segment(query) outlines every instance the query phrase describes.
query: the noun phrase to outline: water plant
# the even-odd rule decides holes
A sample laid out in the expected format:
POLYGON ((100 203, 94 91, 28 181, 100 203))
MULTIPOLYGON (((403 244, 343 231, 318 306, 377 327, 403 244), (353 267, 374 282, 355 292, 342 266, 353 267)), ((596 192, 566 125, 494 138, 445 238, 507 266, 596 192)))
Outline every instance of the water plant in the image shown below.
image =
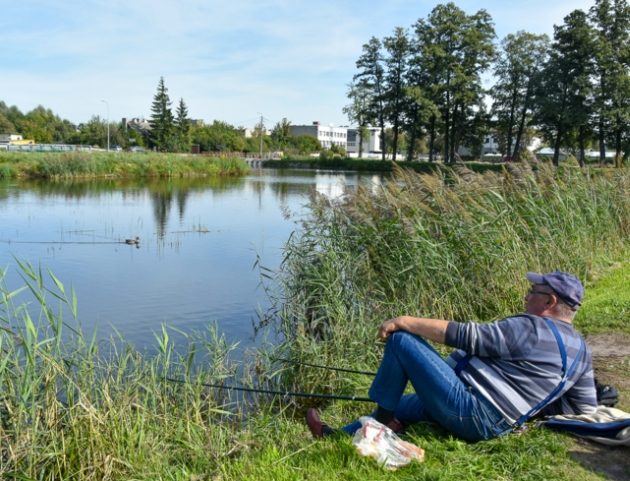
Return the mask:
POLYGON ((213 329, 206 335, 184 334, 186 349, 178 352, 166 326, 156 336, 157 353, 150 356, 139 352, 120 338, 104 341, 84 334, 78 321, 78 303, 75 294, 53 275, 18 261, 25 286, 9 292, 2 281, 6 272, 0 272, 0 464, 0 479, 59 480, 149 479, 156 472, 171 479, 190 479, 200 474, 213 473, 241 435, 242 410, 232 406, 229 392, 204 389, 203 382, 218 382, 235 373, 235 366, 229 359, 230 346, 213 329), (164 380, 168 376, 183 379, 184 383, 171 383, 164 380))

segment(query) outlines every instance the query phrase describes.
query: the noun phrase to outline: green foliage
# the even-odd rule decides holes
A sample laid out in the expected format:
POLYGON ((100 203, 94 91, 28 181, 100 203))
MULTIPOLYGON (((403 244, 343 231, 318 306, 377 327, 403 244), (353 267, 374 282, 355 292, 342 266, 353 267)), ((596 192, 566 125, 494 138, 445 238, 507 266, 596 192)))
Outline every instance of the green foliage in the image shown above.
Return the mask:
POLYGON ((143 154, 123 153, 100 153, 88 152, 16 153, 0 153, 0 177, 13 178, 43 178, 48 179, 114 177, 173 177, 198 176, 244 175, 249 169, 244 160, 235 158, 225 159, 200 156, 147 153, 143 154))
MULTIPOLYGON (((594 65, 592 56, 595 46, 593 30, 587 22, 587 15, 579 9, 564 18, 564 24, 555 28, 554 40, 549 59, 543 73, 538 99, 537 121, 554 141, 554 164, 559 165, 559 152, 565 138, 572 131, 578 131, 582 153, 585 145, 585 138, 592 114, 590 102, 592 95, 591 77, 594 73, 594 65)), ((583 165, 584 161, 583 154, 580 159, 583 165)))
POLYGON ((540 74, 546 59, 550 41, 546 35, 535 35, 524 31, 520 31, 515 34, 509 34, 503 39, 501 52, 494 69, 494 73, 497 80, 491 91, 493 102, 492 111, 497 119, 496 126, 500 141, 505 146, 501 151, 511 158, 517 160, 521 157, 521 143, 527 127, 529 123, 534 105, 534 95, 540 81, 540 74))
POLYGON ((155 479, 156 473, 163 479, 188 479, 217 470, 239 436, 237 428, 244 414, 233 410, 229 423, 223 405, 230 399, 218 391, 209 391, 202 386, 204 382, 217 383, 235 373, 236 366, 228 359, 232 347, 212 329, 205 333, 186 335, 188 350, 178 355, 165 327, 158 336, 160 349, 156 356, 146 357, 119 338, 99 342, 82 334, 78 320, 77 300, 73 290, 52 274, 18 261, 25 287, 10 292, 3 284, 4 271, 0 271, 0 344, 4 353, 0 361, 1 411, 0 434, 3 456, 0 465, 1 479, 76 480, 111 479, 155 479), (164 381, 166 376, 187 381, 183 384, 164 381), (203 360, 212 362, 201 370, 193 367, 203 360), (29 307, 16 301, 29 298, 29 307))
POLYGON ((225 122, 216 120, 210 125, 198 126, 191 128, 191 135, 192 143, 200 145, 201 151, 210 152, 240 152, 244 151, 245 145, 245 140, 241 130, 225 122))
POLYGON ((176 145, 176 151, 186 152, 190 151, 191 138, 190 135, 190 121, 188 118, 188 109, 183 99, 180 99, 177 110, 175 122, 176 138, 177 138, 176 145))
POLYGON ((291 122, 286 118, 281 119, 273 128, 271 132, 271 137, 276 144, 280 150, 284 150, 289 143, 290 135, 290 130, 291 122))
POLYGON ((315 152, 320 151, 321 147, 320 142, 315 138, 310 136, 304 135, 299 136, 290 136, 287 143, 286 150, 288 154, 309 155, 315 152))
POLYGON ((367 122, 378 125, 381 130, 381 147, 383 151, 382 159, 385 160, 385 141, 384 137, 386 115, 384 94, 385 70, 383 64, 382 43, 377 37, 372 37, 362 48, 362 53, 356 63, 357 68, 359 71, 354 77, 353 81, 358 89, 370 93, 364 96, 366 104, 366 108, 364 114, 367 122))
POLYGON ((383 100, 385 105, 385 115, 391 126, 392 136, 391 142, 386 142, 387 145, 391 146, 392 158, 395 162, 399 147, 398 141, 402 123, 403 111, 406 105, 404 95, 406 91, 406 74, 409 64, 409 58, 411 54, 411 42, 406 32, 403 28, 397 27, 391 37, 387 37, 383 40, 383 44, 386 54, 384 62, 386 72, 384 82, 383 100))
POLYGON ((630 295, 630 291, 627 287, 630 283, 630 262, 612 263, 605 272, 594 272, 586 287, 587 296, 584 304, 577 313, 575 322, 581 331, 589 334, 605 332, 624 332, 630 335, 630 295))
POLYGON ((171 102, 163 77, 161 77, 158 86, 151 108, 152 115, 150 121, 151 128, 150 135, 151 145, 161 152, 171 151, 175 150, 176 138, 174 118, 171 109, 171 102))

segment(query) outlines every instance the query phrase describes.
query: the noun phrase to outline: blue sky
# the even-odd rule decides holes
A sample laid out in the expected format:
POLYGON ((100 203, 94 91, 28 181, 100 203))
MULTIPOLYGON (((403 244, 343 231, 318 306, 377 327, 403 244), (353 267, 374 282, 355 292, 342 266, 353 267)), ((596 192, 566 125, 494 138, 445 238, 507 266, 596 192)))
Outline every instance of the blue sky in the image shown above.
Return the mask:
MULTIPOLYGON (((191 118, 224 120, 239 126, 253 126, 262 112, 268 126, 286 116, 295 125, 317 120, 325 124, 343 125, 348 123, 342 112, 346 99, 347 85, 356 71, 355 64, 364 43, 373 35, 383 39, 398 26, 410 28, 417 19, 426 17, 437 3, 415 0, 317 0, 177 0, 0 0, 0 46, 0 99, 26 112, 40 104, 76 123, 88 121, 94 114, 106 118, 108 103, 110 119, 117 120, 123 117, 149 117, 151 102, 159 80, 163 76, 174 106, 181 96, 187 104, 191 118)), ((593 0, 531 0, 523 2, 466 0, 455 3, 470 15, 484 7, 493 18, 498 41, 507 34, 522 30, 553 35, 553 24, 560 24, 565 15, 578 8, 586 10, 593 4, 593 0)))

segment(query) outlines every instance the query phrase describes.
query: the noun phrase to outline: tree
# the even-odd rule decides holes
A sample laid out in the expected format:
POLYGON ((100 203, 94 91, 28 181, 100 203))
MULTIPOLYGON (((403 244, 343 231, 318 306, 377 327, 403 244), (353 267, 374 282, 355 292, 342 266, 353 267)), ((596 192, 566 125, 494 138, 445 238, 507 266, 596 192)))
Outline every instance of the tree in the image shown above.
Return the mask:
POLYGON ((601 163, 605 162, 607 131, 611 131, 616 153, 615 157, 617 165, 621 165, 623 133, 627 132, 630 119, 630 76, 628 70, 630 62, 630 8, 625 0, 596 0, 595 4, 590 11, 590 19, 596 31, 596 44, 595 53, 597 84, 595 102, 597 113, 598 135, 601 163))
POLYGON ((410 42, 406 32, 403 28, 397 27, 394 31, 393 36, 385 38, 383 42, 387 55, 384 60, 385 70, 383 94, 383 101, 385 112, 385 116, 392 126, 392 136, 391 141, 392 159, 395 163, 398 149, 398 141, 405 102, 405 85, 406 71, 408 68, 408 60, 410 53, 410 42))
MULTIPOLYGON (((434 103, 425 96, 423 89, 419 86, 410 86, 405 88, 404 102, 402 120, 402 128, 407 140, 407 161, 412 161, 421 143, 425 125, 429 123, 431 119, 436 119, 439 113, 434 103)), ((429 159, 432 160, 431 154, 429 159)))
POLYGON ((289 140, 291 123, 287 118, 282 118, 282 120, 276 123, 273 128, 271 132, 271 136, 274 141, 280 148, 280 149, 284 150, 289 140))
POLYGON ((190 150, 190 146, 191 142, 190 137, 190 121, 188 117, 188 110, 184 100, 181 98, 176 112, 175 129, 177 140, 177 150, 186 152, 190 150))
POLYGON ((549 38, 545 35, 535 35, 524 31, 520 31, 515 34, 508 34, 501 43, 501 52, 494 69, 494 74, 497 80, 491 90, 492 100, 492 113, 496 116, 498 133, 505 147, 505 155, 514 160, 519 160, 521 144, 524 132, 534 104, 534 93, 540 80, 539 73, 544 65, 549 47, 549 38))
POLYGON ((352 102, 344 107, 343 110, 350 122, 357 124, 359 149, 358 154, 360 159, 363 155, 363 145, 364 139, 371 117, 370 110, 372 103, 371 97, 372 93, 364 83, 358 83, 352 82, 349 86, 347 96, 352 102))
POLYGON ((288 142, 288 146, 289 150, 293 151, 298 154, 303 155, 309 155, 313 153, 321 150, 321 145, 319 141, 314 137, 306 135, 301 135, 297 136, 293 136, 289 137, 288 142))
POLYGON ((382 160, 385 160, 386 151, 385 136, 385 125, 386 115, 384 101, 384 91, 385 73, 383 65, 382 51, 382 45, 379 39, 372 37, 367 43, 363 45, 363 52, 355 64, 360 71, 355 75, 353 80, 362 88, 370 92, 369 101, 368 117, 370 123, 376 122, 381 131, 381 136, 382 160))
POLYGON ((174 118, 171 109, 171 101, 164 83, 164 78, 160 77, 158 87, 151 107, 152 115, 150 119, 151 132, 150 133, 150 143, 159 151, 169 151, 173 150, 175 138, 174 118))
MULTIPOLYGON (((474 114, 474 107, 480 104, 484 92, 481 86, 481 73, 487 69, 495 53, 493 42, 495 34, 491 18, 485 10, 479 10, 476 14, 469 16, 453 3, 436 6, 425 20, 418 20, 415 29, 418 47, 416 55, 421 57, 427 73, 432 81, 431 97, 440 110, 442 122, 444 162, 453 162, 456 150, 467 126, 467 118, 474 114)), ((435 134, 432 128, 431 148, 435 134)))
POLYGON ((8 120, 6 116, 0 112, 0 133, 4 134, 8 134, 15 133, 16 131, 15 127, 12 122, 8 120))
POLYGON ((554 40, 548 62, 544 71, 538 98, 538 120, 550 136, 554 138, 554 150, 553 163, 558 166, 560 147, 573 130, 577 133, 580 150, 580 162, 584 164, 584 144, 592 110, 591 105, 592 84, 591 79, 594 72, 592 57, 594 46, 594 38, 593 31, 588 23, 586 14, 580 10, 575 10, 565 17, 563 25, 554 27, 554 40))
POLYGON ((214 152, 242 152, 245 147, 245 140, 241 131, 228 123, 221 121, 215 120, 211 125, 194 127, 191 132, 192 142, 200 145, 201 151, 214 152))

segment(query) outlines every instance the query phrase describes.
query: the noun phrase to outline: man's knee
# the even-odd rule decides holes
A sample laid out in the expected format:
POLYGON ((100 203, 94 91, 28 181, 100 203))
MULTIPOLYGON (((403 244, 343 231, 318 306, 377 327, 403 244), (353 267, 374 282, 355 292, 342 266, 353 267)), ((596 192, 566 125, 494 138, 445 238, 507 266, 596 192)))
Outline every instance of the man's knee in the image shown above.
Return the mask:
POLYGON ((423 342, 420 337, 405 331, 398 330, 391 334, 388 339, 388 343, 392 344, 392 347, 399 347, 406 344, 414 344, 419 342, 423 342))
POLYGON ((410 333, 406 331, 396 331, 390 335, 388 339, 388 344, 391 344, 391 349, 398 352, 402 350, 410 350, 415 352, 419 349, 424 351, 426 347, 433 352, 435 352, 434 348, 424 339, 421 336, 410 333))

